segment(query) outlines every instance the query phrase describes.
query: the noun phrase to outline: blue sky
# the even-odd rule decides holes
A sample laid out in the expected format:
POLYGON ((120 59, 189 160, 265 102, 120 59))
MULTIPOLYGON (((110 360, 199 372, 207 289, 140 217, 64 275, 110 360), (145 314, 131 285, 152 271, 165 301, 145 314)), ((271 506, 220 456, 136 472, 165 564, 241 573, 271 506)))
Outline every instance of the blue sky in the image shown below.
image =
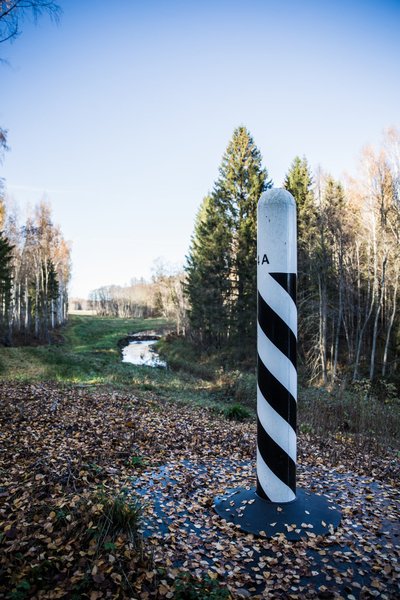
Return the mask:
POLYGON ((122 284, 137 276, 149 277, 155 257, 175 263, 183 262, 189 246, 195 214, 201 201, 217 177, 220 160, 235 127, 245 125, 253 135, 275 186, 280 186, 294 155, 305 155, 313 167, 321 166, 338 178, 346 171, 354 173, 362 145, 378 142, 385 126, 400 126, 400 2, 336 0, 317 1, 263 0, 232 1, 116 0, 112 3, 101 0, 60 0, 64 15, 57 27, 44 16, 37 25, 25 21, 22 34, 13 44, 0 44, 0 55, 9 62, 0 64, 0 125, 8 130, 10 150, 1 169, 10 195, 22 208, 45 197, 52 203, 54 219, 72 243, 73 273, 71 295, 86 295, 92 288, 111 283, 122 284))

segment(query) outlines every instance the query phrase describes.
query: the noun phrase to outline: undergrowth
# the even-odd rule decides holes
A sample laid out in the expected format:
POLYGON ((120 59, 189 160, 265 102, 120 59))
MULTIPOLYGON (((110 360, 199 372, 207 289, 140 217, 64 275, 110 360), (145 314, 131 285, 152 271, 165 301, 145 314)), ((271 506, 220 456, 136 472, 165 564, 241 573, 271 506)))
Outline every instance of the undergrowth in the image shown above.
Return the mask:
MULTIPOLYGON (((344 433, 351 436, 362 437, 367 445, 371 443, 395 448, 399 448, 400 416, 400 393, 394 384, 385 380, 379 380, 371 384, 368 380, 361 380, 351 384, 339 385, 332 391, 316 386, 299 386, 298 401, 298 414, 299 432, 327 436, 344 433)), ((185 339, 173 337, 162 341, 160 348, 164 358, 182 377, 198 370, 205 371, 208 384, 208 395, 221 406, 220 412, 230 419, 241 420, 255 416, 256 406, 257 382, 255 372, 224 368, 216 355, 196 355, 196 347, 185 339)))
POLYGON ((88 531, 90 535, 96 540, 98 552, 104 547, 109 550, 115 543, 120 534, 125 534, 130 543, 137 549, 142 550, 143 542, 139 530, 142 520, 143 508, 140 499, 134 496, 121 492, 114 496, 107 495, 103 490, 100 490, 94 504, 96 508, 94 523, 88 531))
POLYGON ((310 434, 315 433, 321 435, 340 433, 356 436, 363 436, 368 443, 378 443, 395 448, 399 446, 400 419, 400 401, 397 396, 388 394, 381 398, 373 392, 373 387, 364 380, 350 385, 346 388, 340 388, 331 392, 321 388, 299 388, 299 428, 301 432, 310 434))
MULTIPOLYGON (((122 363, 118 342, 129 334, 140 331, 165 327, 166 323, 163 319, 121 319, 102 317, 73 315, 63 333, 64 343, 48 346, 0 348, 0 379, 17 382, 33 382, 54 381, 62 384, 87 386, 104 385, 117 389, 128 388, 141 396, 206 407, 231 419, 255 418, 257 387, 255 368, 244 370, 230 366, 229 357, 216 353, 199 353, 199 349, 189 340, 175 336, 168 336, 158 342, 157 349, 168 365, 168 369, 159 369, 122 363)), ((383 379, 372 384, 366 380, 338 386, 332 391, 316 386, 299 386, 298 403, 299 432, 322 435, 343 433, 375 440, 380 444, 399 447, 398 433, 400 429, 400 393, 394 383, 383 379)))
POLYGON ((174 589, 174 600, 229 600, 231 596, 227 588, 221 586, 219 582, 209 577, 200 580, 189 574, 183 574, 176 579, 174 589))

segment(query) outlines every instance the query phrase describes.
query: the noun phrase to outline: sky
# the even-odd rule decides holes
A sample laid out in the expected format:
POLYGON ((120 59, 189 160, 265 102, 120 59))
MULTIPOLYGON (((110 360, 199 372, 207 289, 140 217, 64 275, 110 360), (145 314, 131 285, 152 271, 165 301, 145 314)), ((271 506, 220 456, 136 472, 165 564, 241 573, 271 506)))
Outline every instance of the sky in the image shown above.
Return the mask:
POLYGON ((400 127, 400 0, 201 0, 95 0, 59 0, 63 13, 59 26, 44 15, 36 24, 25 19, 19 39, 0 46, 0 126, 8 130, 9 148, 0 172, 6 180, 10 202, 19 205, 22 219, 28 207, 44 199, 51 203, 54 219, 72 245, 73 272, 69 295, 83 297, 100 285, 128 283, 134 277, 150 278, 154 260, 161 257, 166 263, 183 264, 188 251, 195 216, 203 197, 212 189, 223 154, 236 127, 247 126, 263 156, 263 162, 276 187, 280 187, 295 155, 306 156, 313 169, 319 166, 339 179, 346 172, 355 173, 360 152, 365 143, 378 144, 385 127, 400 127))

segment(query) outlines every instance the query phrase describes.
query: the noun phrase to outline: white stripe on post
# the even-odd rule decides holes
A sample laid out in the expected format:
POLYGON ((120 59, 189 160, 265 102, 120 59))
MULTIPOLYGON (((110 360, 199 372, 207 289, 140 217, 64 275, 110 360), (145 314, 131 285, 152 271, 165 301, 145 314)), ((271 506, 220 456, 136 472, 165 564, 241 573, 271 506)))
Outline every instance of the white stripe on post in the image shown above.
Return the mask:
POLYGON ((269 276, 259 278, 258 285, 258 290, 266 302, 271 308, 275 312, 288 324, 292 331, 297 331, 297 309, 295 303, 290 297, 284 302, 282 302, 282 287, 273 277, 269 276))
POLYGON ((257 495, 274 503, 287 503, 296 499, 296 414, 297 380, 296 358, 297 314, 295 295, 297 264, 296 206, 293 196, 284 189, 271 189, 262 195, 258 204, 258 233, 257 242, 258 264, 257 270, 258 292, 258 386, 257 401, 258 423, 257 446, 257 495))

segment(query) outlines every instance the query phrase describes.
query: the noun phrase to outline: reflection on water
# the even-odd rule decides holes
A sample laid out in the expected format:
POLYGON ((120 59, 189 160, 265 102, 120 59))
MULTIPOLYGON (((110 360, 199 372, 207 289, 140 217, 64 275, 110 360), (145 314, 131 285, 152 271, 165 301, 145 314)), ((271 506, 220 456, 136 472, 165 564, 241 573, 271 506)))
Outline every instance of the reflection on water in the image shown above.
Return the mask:
POLYGON ((166 362, 161 360, 155 350, 150 347, 155 344, 157 340, 143 340, 141 341, 133 341, 124 347, 122 354, 122 362, 125 362, 137 365, 142 365, 154 367, 167 367, 166 362))

